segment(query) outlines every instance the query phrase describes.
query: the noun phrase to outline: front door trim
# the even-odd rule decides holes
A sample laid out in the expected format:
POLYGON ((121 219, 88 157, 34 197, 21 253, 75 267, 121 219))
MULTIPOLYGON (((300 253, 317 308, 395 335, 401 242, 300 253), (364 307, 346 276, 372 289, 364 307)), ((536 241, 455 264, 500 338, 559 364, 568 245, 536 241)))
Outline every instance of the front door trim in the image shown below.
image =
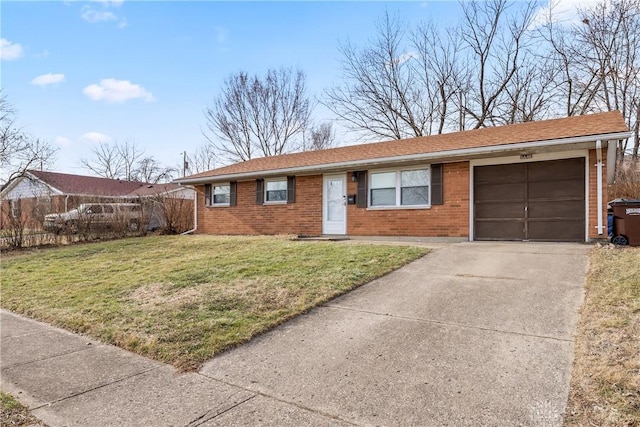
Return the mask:
POLYGON ((323 198, 322 202, 323 222, 323 234, 332 235, 346 235, 347 195, 347 185, 346 174, 332 174, 323 176, 323 198), (342 207, 342 214, 338 213, 339 219, 329 220, 329 205, 328 182, 337 180, 342 180, 342 189, 341 200, 334 200, 334 202, 339 202, 342 207))

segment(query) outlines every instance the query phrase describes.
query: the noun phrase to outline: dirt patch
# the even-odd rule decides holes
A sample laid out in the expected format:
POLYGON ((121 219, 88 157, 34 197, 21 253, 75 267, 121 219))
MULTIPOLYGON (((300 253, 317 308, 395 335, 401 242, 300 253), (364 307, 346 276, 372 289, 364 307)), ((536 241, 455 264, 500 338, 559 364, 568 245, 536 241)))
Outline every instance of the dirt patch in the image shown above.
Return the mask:
POLYGON ((138 288, 131 294, 130 299, 143 311, 175 309, 185 305, 196 303, 202 298, 206 291, 206 286, 190 287, 175 289, 169 284, 153 283, 138 288))

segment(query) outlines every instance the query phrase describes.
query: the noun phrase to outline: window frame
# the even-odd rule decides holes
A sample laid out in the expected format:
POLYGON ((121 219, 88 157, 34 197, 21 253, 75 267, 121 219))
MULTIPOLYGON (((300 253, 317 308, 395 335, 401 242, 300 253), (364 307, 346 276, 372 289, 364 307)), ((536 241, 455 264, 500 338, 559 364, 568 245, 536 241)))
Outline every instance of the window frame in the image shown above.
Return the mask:
POLYGON ((209 197, 211 207, 226 207, 230 206, 231 198, 231 182, 223 182, 221 183, 211 184, 210 189, 211 193, 209 197), (222 202, 218 203, 215 200, 215 191, 216 187, 228 187, 228 193, 222 193, 228 195, 226 202, 222 202))
POLYGON ((10 199, 10 208, 11 216, 12 218, 16 218, 20 217, 21 212, 20 211, 20 199, 10 199))
POLYGON ((288 177, 279 177, 275 178, 268 178, 264 179, 263 200, 263 204, 270 205, 287 204, 288 202, 289 181, 288 177), (269 201, 268 199, 269 189, 268 191, 269 183, 274 182, 284 182, 286 188, 279 190, 270 190, 272 191, 284 191, 284 200, 275 200, 269 201))
MULTIPOLYGON (((431 164, 411 167, 387 169, 370 170, 368 174, 367 185, 368 183, 367 196, 367 209, 374 210, 397 209, 429 209, 432 205, 432 189, 431 164), (422 187, 424 186, 402 187, 402 172, 417 170, 422 170, 426 171, 428 179, 427 188, 429 202, 425 204, 402 204, 402 188, 408 188, 422 187), (372 192, 379 188, 374 188, 372 184, 374 174, 395 173, 395 204, 391 205, 372 205, 372 192)), ((386 189, 392 187, 381 187, 378 189, 386 189)))

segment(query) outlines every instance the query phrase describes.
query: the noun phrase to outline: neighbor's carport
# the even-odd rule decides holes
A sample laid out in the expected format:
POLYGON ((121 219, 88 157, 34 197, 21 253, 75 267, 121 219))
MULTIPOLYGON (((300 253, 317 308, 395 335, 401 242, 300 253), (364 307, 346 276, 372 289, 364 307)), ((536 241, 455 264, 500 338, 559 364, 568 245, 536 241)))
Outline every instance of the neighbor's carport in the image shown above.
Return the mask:
POLYGON ((474 222, 475 240, 521 240, 544 241, 585 241, 585 157, 576 158, 534 162, 479 166, 474 168, 474 222))

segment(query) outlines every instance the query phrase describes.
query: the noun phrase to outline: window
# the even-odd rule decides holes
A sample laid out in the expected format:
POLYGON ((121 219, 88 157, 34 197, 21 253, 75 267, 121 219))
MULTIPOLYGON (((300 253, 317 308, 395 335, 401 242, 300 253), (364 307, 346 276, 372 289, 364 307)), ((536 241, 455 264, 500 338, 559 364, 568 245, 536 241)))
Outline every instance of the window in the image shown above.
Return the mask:
POLYGON ((429 198, 430 172, 428 168, 416 169, 371 173, 370 188, 370 207, 376 207, 420 206, 429 206, 430 203, 429 198))
POLYGON ((274 202, 287 202, 287 179, 282 179, 278 180, 265 181, 265 203, 274 202))
POLYGON ((217 185, 212 186, 212 205, 228 205, 230 202, 230 193, 231 193, 229 184, 223 184, 217 185))
POLYGON ((10 200, 11 212, 11 216, 14 218, 18 218, 20 215, 20 199, 12 199, 10 200))
POLYGON ((235 206, 236 204, 237 183, 234 180, 228 183, 208 184, 205 185, 205 206, 235 206))

